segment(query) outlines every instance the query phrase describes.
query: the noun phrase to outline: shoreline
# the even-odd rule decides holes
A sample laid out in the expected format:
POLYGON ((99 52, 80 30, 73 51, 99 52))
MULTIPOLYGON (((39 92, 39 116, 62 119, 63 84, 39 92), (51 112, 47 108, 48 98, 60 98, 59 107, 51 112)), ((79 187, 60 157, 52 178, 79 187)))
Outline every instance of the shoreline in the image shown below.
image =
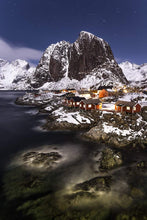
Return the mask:
POLYGON ((133 147, 140 145, 144 149, 147 145, 147 123, 144 117, 139 114, 135 114, 131 115, 127 114, 123 114, 115 112, 95 111, 83 111, 76 109, 68 108, 63 106, 61 97, 51 95, 48 100, 42 101, 34 100, 33 97, 30 101, 27 97, 18 97, 15 102, 15 104, 20 105, 25 105, 32 106, 38 108, 39 113, 48 113, 48 118, 47 116, 46 122, 42 127, 43 130, 52 131, 62 130, 65 131, 67 130, 72 131, 81 131, 83 137, 89 140, 98 142, 101 141, 105 143, 119 148, 123 147, 127 147, 127 146, 132 144, 133 147))

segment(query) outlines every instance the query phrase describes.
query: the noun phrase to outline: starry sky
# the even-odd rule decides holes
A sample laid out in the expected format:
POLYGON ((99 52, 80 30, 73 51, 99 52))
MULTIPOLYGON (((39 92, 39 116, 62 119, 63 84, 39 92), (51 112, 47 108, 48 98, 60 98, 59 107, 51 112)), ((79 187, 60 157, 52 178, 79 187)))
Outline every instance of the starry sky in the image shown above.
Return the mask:
POLYGON ((110 44, 114 55, 118 63, 127 60, 138 64, 147 63, 147 0, 0 0, 0 58, 4 58, 9 60, 13 60, 17 58, 23 58, 37 63, 43 51, 51 44, 63 40, 73 42, 78 38, 79 32, 83 30, 94 34, 102 38, 110 44))

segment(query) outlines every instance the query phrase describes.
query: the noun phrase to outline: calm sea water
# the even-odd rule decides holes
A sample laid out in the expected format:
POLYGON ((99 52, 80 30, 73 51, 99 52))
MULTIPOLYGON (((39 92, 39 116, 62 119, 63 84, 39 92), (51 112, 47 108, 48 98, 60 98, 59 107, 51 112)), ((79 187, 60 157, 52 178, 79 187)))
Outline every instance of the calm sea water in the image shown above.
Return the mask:
MULTIPOLYGON (((47 114, 38 114, 38 110, 34 107, 20 106, 14 103, 17 97, 24 94, 21 92, 17 92, 1 91, 0 94, 0 220, 46 220, 55 219, 52 215, 57 217, 57 219, 64 219, 64 214, 67 220, 68 220, 66 206, 68 202, 64 196, 62 198, 60 194, 70 192, 70 187, 76 184, 90 179, 98 175, 97 168, 97 164, 95 156, 95 152, 100 152, 106 145, 93 143, 81 140, 79 136, 79 132, 46 132, 41 130, 40 127, 46 120, 47 114), (47 177, 45 187, 42 178, 42 173, 32 173, 21 168, 10 165, 17 161, 22 152, 33 151, 37 149, 43 152, 47 149, 51 149, 59 151, 63 156, 64 162, 55 169, 46 173, 47 177), (38 178, 36 182, 41 179, 41 189, 36 184, 36 188, 28 188, 27 183, 30 187, 30 179, 32 182, 32 178, 38 178), (44 215, 47 208, 47 216, 44 215), (57 198, 55 202, 55 194, 57 198), (63 205, 63 198, 65 206, 63 205), (62 218, 59 217, 61 214, 62 218)), ((113 219, 133 219, 125 216, 138 216, 134 219, 146 219, 147 214, 146 212, 147 178, 146 171, 140 170, 130 168, 137 162, 142 160, 146 161, 147 152, 136 153, 136 151, 127 151, 128 157, 127 164, 130 163, 129 168, 125 165, 109 173, 113 175, 113 184, 109 193, 104 193, 98 196, 95 204, 88 206, 86 202, 86 209, 81 208, 79 211, 79 207, 75 209, 76 212, 71 208, 68 214, 72 220, 72 214, 79 216, 79 212, 81 217, 73 217, 77 220, 82 218, 90 220, 113 219)), ((76 207, 78 201, 70 197, 70 201, 74 202, 74 207, 76 207)), ((85 201, 79 199, 80 203, 85 201)))
POLYGON ((69 132, 45 132, 40 129, 40 127, 44 122, 48 114, 37 114, 37 110, 35 107, 21 106, 15 104, 16 97, 23 95, 23 92, 19 92, 1 91, 0 94, 0 175, 1 179, 5 173, 9 169, 9 165, 17 155, 23 151, 33 150, 37 148, 42 149, 47 146, 53 146, 57 148, 62 152, 66 159, 64 164, 54 172, 54 176, 52 173, 52 178, 54 178, 54 186, 58 187, 62 183, 67 182, 73 182, 77 178, 81 179, 83 175, 85 178, 94 176, 92 165, 93 160, 92 157, 92 152, 98 148, 97 144, 91 144, 87 142, 80 140, 77 133, 69 132))

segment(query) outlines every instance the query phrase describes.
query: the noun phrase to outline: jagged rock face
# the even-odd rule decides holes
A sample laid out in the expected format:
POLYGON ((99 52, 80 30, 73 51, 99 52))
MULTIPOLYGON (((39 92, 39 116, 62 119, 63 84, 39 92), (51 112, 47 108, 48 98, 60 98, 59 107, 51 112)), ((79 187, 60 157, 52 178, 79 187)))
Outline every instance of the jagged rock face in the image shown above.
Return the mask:
POLYGON ((70 45, 68 42, 62 41, 58 43, 53 45, 53 44, 47 48, 42 57, 37 67, 35 72, 34 79, 35 83, 33 83, 34 88, 35 87, 38 87, 42 85, 46 82, 55 81, 55 82, 59 80, 64 77, 67 73, 68 69, 68 53, 70 46, 70 45))
MULTIPOLYGON (((70 79, 75 79, 79 81, 83 79, 95 69, 97 75, 104 69, 113 73, 122 83, 126 83, 127 81, 120 68, 114 59, 114 57, 111 49, 107 42, 102 39, 95 36, 87 32, 82 31, 79 36, 79 37, 73 44, 63 41, 48 47, 42 57, 37 67, 34 75, 34 79, 33 86, 38 87, 42 86, 46 82, 56 82, 65 77, 67 77, 70 79)), ((108 78, 108 74, 106 74, 106 78, 108 78)))
POLYGON ((104 63, 109 59, 111 60, 114 59, 110 46, 104 41, 101 39, 93 35, 83 32, 81 32, 79 37, 76 42, 75 42, 71 48, 70 52, 69 71, 69 78, 74 78, 80 80, 83 78, 84 78, 85 74, 86 73, 93 70, 96 67, 104 63))

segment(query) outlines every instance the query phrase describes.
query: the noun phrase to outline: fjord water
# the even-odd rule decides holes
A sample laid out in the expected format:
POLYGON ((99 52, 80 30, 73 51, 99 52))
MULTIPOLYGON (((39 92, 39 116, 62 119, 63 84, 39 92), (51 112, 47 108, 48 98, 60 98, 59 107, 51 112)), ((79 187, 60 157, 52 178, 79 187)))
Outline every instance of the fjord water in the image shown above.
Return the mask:
MULTIPOLYGON (((66 132, 62 131, 46 132, 40 129, 48 114, 39 114, 35 107, 21 106, 15 104, 15 101, 18 96, 23 95, 23 92, 17 92, 1 91, 0 94, 0 220, 55 220, 104 220, 108 219, 125 220, 138 220, 147 219, 147 213, 146 209, 147 201, 147 179, 146 170, 142 167, 136 167, 137 161, 146 161, 147 151, 140 152, 135 149, 134 151, 126 149, 123 153, 123 166, 107 173, 100 173, 98 169, 98 156, 106 145, 93 143, 81 140, 78 132, 66 132), (58 151, 63 157, 62 163, 59 162, 55 168, 51 170, 36 170, 25 166, 19 161, 24 152, 37 151, 45 152, 58 151), (98 176, 112 176, 111 190, 95 190, 91 186, 90 191, 85 190, 78 192, 73 190, 76 184, 92 179, 98 176)), ((103 177, 101 179, 103 184, 103 177)))
MULTIPOLYGON (((7 171, 13 169, 10 165, 14 158, 22 152, 38 148, 42 150, 46 147, 51 147, 58 148, 65 156, 65 163, 63 163, 62 168, 60 168, 50 174, 53 180, 52 188, 56 191, 56 187, 60 188, 62 184, 73 182, 78 178, 82 180, 82 176, 88 176, 88 178, 93 177, 92 167, 91 169, 92 157, 91 153, 95 149, 96 151, 97 145, 95 144, 90 144, 90 146, 88 142, 81 141, 75 133, 69 132, 45 132, 40 129, 39 128, 47 116, 46 114, 37 114, 37 109, 33 107, 15 105, 15 101, 17 97, 23 95, 23 92, 1 91, 0 94, 0 161, 1 183, 2 187, 1 190, 3 195, 3 177, 7 171)), ((13 210, 14 218, 12 214, 10 219, 16 219, 15 210, 13 210)), ((7 220, 11 216, 7 215, 7 220)), ((2 216, 6 215, 7 210, 2 216)))

